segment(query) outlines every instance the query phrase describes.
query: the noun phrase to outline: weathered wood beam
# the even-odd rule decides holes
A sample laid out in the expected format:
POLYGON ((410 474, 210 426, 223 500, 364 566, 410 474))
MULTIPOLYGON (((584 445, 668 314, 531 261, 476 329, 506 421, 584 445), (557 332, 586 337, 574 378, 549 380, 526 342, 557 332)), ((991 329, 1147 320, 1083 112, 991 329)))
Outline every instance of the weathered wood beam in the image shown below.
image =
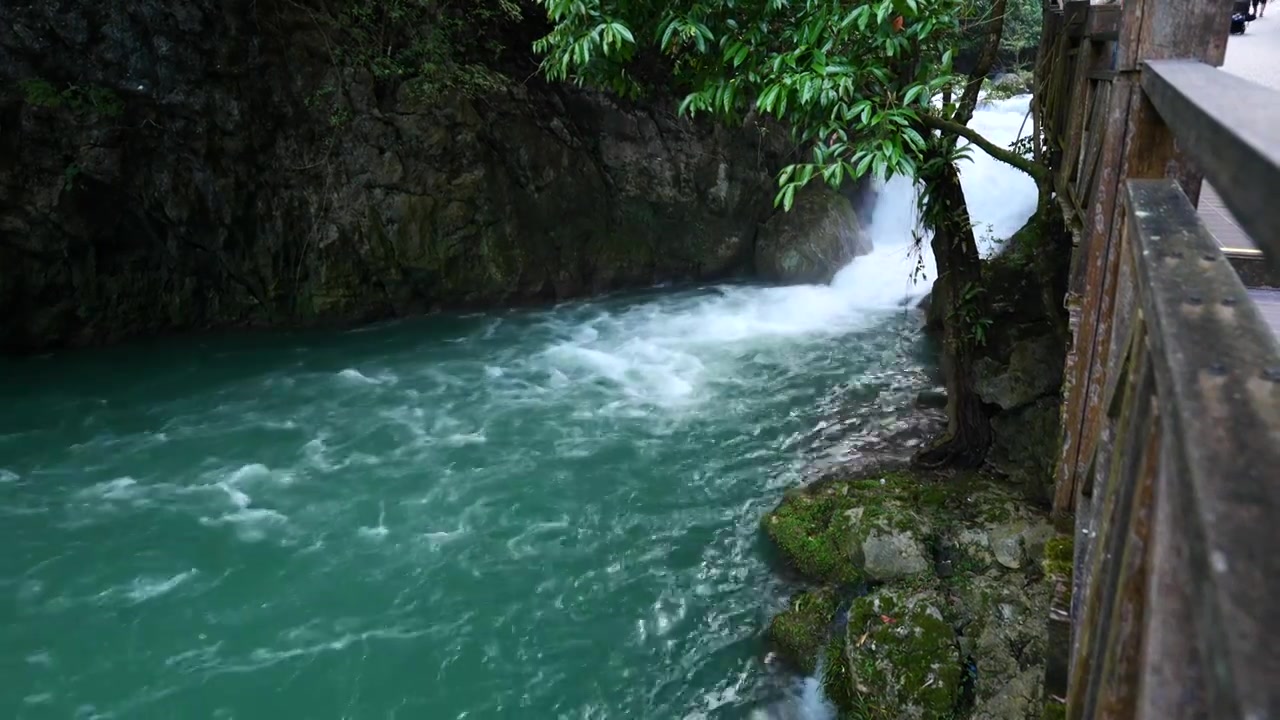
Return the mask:
POLYGON ((1090 5, 1084 28, 1084 35, 1095 41, 1115 40, 1119 37, 1120 23, 1122 16, 1122 8, 1119 3, 1100 5, 1096 4, 1090 5))
POLYGON ((1280 609, 1275 600, 1280 590, 1280 463, 1280 347, 1186 195, 1174 180, 1127 180, 1125 187, 1131 248, 1136 263, 1161 410, 1162 431, 1176 466, 1160 468, 1176 482, 1178 541, 1188 549, 1189 597, 1193 628, 1161 629, 1192 632, 1204 662, 1210 718, 1280 718, 1280 656, 1271 637, 1280 620, 1280 609))
POLYGON ((1189 629, 1194 625, 1191 598, 1194 592, 1189 550, 1184 532, 1185 522, 1179 513, 1185 488, 1174 475, 1178 450, 1173 442, 1164 442, 1161 447, 1161 465, 1155 492, 1153 543, 1150 560, 1151 572, 1147 589, 1148 611, 1144 617, 1145 629, 1143 648, 1145 660, 1139 685, 1139 703, 1137 717, 1164 720, 1202 720, 1210 716, 1205 707, 1205 676, 1196 637, 1189 629), (1170 632, 1171 627, 1181 631, 1170 632))
POLYGON ((1223 200, 1276 270, 1280 272, 1280 206, 1270 192, 1280 186, 1280 126, 1275 123, 1280 114, 1280 93, 1201 63, 1192 61, 1163 60, 1144 63, 1142 87, 1164 121, 1172 129, 1180 147, 1185 148, 1219 191, 1223 200))
POLYGON ((1067 0, 1065 4, 1064 17, 1066 31, 1071 38, 1078 38, 1084 36, 1090 7, 1090 0, 1067 0))

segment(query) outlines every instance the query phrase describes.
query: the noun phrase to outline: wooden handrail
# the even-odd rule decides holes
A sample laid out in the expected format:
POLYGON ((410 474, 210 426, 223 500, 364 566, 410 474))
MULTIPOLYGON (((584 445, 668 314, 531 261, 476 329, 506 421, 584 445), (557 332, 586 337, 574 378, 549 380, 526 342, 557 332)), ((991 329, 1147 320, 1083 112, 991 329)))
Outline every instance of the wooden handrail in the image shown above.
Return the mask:
POLYGON ((1198 62, 1179 60, 1154 60, 1143 63, 1142 88, 1163 120, 1173 132, 1183 150, 1190 154, 1207 178, 1219 192, 1227 206, 1276 269, 1280 271, 1280 206, 1273 194, 1280 181, 1280 93, 1198 62))
POLYGON ((1275 483, 1280 461, 1280 348, 1176 179, 1124 181, 1114 331, 1118 349, 1107 361, 1100 440, 1093 451, 1077 517, 1080 539, 1073 598, 1075 630, 1067 716, 1073 720, 1173 720, 1205 717, 1238 719, 1280 717, 1280 656, 1267 634, 1277 621, 1275 597, 1280 569, 1280 484, 1275 483))
MULTIPOLYGON (((1280 654, 1274 649, 1274 633, 1280 622, 1275 595, 1280 586, 1280 448, 1280 346, 1176 180, 1127 180, 1126 187, 1127 226, 1159 402, 1162 443, 1169 445, 1171 464, 1160 463, 1161 491, 1171 493, 1176 538, 1189 552, 1189 613, 1195 627, 1176 629, 1148 623, 1144 637, 1180 630, 1193 632, 1205 670, 1207 708, 1212 718, 1280 718, 1280 654)), ((1170 602, 1169 598, 1153 596, 1153 604, 1170 602)), ((1253 187, 1251 195, 1264 196, 1261 187, 1253 187)))
POLYGON ((1213 68, 1224 59, 1227 29, 1221 3, 1202 0, 1131 0, 1107 8, 1072 0, 1045 14, 1045 35, 1037 68, 1041 129, 1050 136, 1055 187, 1078 241, 1067 300, 1072 336, 1064 388, 1063 432, 1054 508, 1075 515, 1075 556, 1071 584, 1055 583, 1051 629, 1070 617, 1069 647, 1052 649, 1053 666, 1069 665, 1065 686, 1059 673, 1045 675, 1048 694, 1065 699, 1069 720, 1280 719, 1280 604, 1274 599, 1280 592, 1280 346, 1194 206, 1202 178, 1211 182, 1269 260, 1280 269, 1280 201, 1271 200, 1280 176, 1280 94, 1213 68), (1067 75, 1073 79, 1065 88, 1047 81, 1067 75))

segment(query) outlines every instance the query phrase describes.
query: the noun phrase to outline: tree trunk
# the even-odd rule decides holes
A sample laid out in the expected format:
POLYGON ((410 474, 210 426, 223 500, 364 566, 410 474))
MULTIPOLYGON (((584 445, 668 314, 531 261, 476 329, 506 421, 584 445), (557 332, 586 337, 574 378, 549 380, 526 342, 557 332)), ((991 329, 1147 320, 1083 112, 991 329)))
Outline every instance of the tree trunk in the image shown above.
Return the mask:
POLYGON ((955 466, 976 467, 982 463, 992 442, 992 430, 983 404, 975 389, 974 372, 977 345, 973 321, 984 305, 982 295, 977 290, 981 285, 981 264, 957 168, 953 163, 943 163, 934 177, 925 178, 925 215, 933 232, 931 244, 937 266, 938 276, 932 292, 933 301, 942 303, 944 330, 942 361, 948 396, 948 426, 944 434, 914 458, 917 464, 927 467, 955 466))

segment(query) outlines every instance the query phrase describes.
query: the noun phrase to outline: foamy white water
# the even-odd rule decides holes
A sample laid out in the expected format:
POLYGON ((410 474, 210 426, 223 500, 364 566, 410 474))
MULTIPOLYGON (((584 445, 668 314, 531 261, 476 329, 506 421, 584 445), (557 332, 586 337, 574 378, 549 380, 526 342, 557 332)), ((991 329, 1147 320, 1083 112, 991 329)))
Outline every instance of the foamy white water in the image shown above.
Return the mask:
MULTIPOLYGON (((923 261, 912 249, 915 236, 919 231, 918 192, 910 179, 894 177, 882 184, 871 221, 871 234, 875 249, 872 254, 857 260, 838 274, 832 285, 839 295, 862 307, 889 307, 926 294, 936 278, 936 266, 925 233, 922 245, 923 261)), ((971 159, 961 164, 961 181, 982 256, 986 257, 999 250, 1001 242, 1012 236, 1034 213, 1037 200, 1036 185, 1029 176, 973 147, 971 159)), ((981 102, 969 125, 997 145, 1007 148, 1019 138, 1030 134, 1029 94, 1008 99, 981 102)))

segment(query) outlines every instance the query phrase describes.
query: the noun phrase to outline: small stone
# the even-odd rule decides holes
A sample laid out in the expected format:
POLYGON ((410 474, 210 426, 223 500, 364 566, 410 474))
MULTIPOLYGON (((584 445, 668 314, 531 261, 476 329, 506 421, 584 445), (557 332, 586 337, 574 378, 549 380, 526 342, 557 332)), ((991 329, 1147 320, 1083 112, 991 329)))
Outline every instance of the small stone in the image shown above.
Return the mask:
POLYGON ((916 407, 925 408, 942 409, 947 407, 948 397, 945 391, 939 390, 923 390, 917 394, 915 401, 916 407))
POLYGON ((997 562, 1004 567, 1011 569, 1020 569, 1025 561, 1025 548, 1021 528, 1002 526, 993 531, 991 535, 991 548, 997 562))
POLYGON ((904 531, 896 532, 872 531, 861 545, 864 558, 864 571, 868 579, 880 581, 919 575, 928 571, 930 567, 927 550, 924 546, 913 534, 904 531))

